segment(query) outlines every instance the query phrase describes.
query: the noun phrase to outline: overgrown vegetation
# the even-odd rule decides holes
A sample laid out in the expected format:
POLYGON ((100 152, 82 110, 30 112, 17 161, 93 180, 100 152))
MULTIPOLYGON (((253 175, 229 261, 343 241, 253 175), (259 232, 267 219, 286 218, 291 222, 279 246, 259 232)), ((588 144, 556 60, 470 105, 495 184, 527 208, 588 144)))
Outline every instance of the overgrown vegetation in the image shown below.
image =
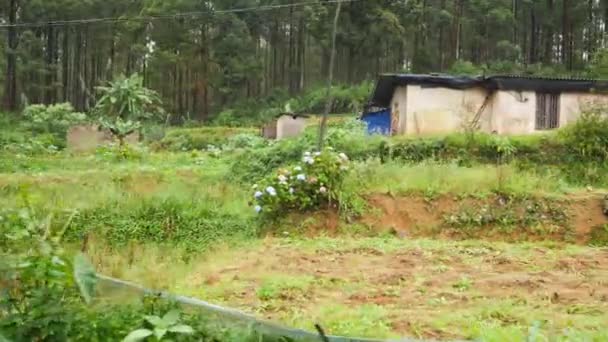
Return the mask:
MULTIPOLYGON (((208 340, 243 340, 244 334, 227 335, 198 313, 181 312, 179 324, 170 304, 148 302, 121 305, 96 298, 77 275, 92 275, 83 261, 72 262, 76 249, 88 253, 102 272, 241 308, 263 317, 269 316, 288 325, 310 328, 315 320, 335 334, 392 337, 396 331, 427 338, 433 330, 441 335, 491 339, 507 332, 524 337, 534 318, 560 314, 560 320, 538 328, 539 335, 556 336, 568 325, 562 311, 578 315, 571 325, 584 336, 599 336, 594 322, 600 320, 595 299, 558 309, 538 309, 539 298, 527 297, 527 304, 499 299, 500 308, 479 309, 489 303, 472 296, 490 281, 470 272, 445 279, 441 290, 423 278, 451 272, 457 254, 471 258, 467 263, 490 262, 502 266, 501 256, 510 259, 509 247, 495 255, 491 246, 471 247, 465 242, 440 252, 424 276, 414 273, 407 280, 396 277, 392 269, 381 270, 404 256, 398 253, 371 268, 383 271, 384 278, 326 277, 327 270, 313 261, 298 269, 314 272, 303 276, 260 273, 260 278, 249 279, 246 270, 228 279, 222 275, 229 266, 183 281, 195 265, 188 262, 202 258, 198 265, 208 264, 222 248, 238 251, 254 247, 237 260, 249 261, 259 248, 255 240, 268 234, 278 236, 291 247, 274 258, 303 263, 318 257, 294 255, 307 249, 303 235, 349 236, 352 241, 315 239, 313 256, 336 250, 350 258, 333 257, 320 265, 340 260, 365 260, 396 251, 408 240, 408 249, 420 248, 402 261, 425 260, 436 254, 428 246, 446 242, 418 240, 420 236, 452 236, 481 239, 550 240, 531 249, 550 250, 549 244, 582 243, 605 246, 605 223, 600 215, 571 212, 587 203, 581 202, 594 198, 593 189, 608 185, 605 175, 608 123, 603 109, 596 108, 583 115, 580 121, 552 134, 522 137, 500 137, 480 133, 418 138, 367 136, 363 124, 352 118, 331 121, 326 139, 327 150, 315 153, 317 127, 313 124, 299 137, 277 141, 266 141, 252 128, 208 127, 172 128, 136 145, 125 144, 119 155, 112 146, 103 146, 92 152, 73 155, 68 150, 43 148, 35 152, 4 128, 0 182, 0 246, 11 269, 0 287, 12 289, 0 311, 3 318, 0 333, 13 341, 77 339, 86 336, 93 340, 121 339, 131 333, 145 339, 208 340), (412 295, 411 287, 434 319, 399 325, 405 309, 392 307, 392 299, 412 295), (480 326, 464 329, 463 318, 455 315, 435 315, 433 310, 462 297, 472 304, 460 313, 480 326), (315 296, 337 287, 346 295, 341 300, 329 299, 315 311, 306 308, 315 296), (16 270, 13 258, 25 258, 27 267, 16 270), (361 290, 376 282, 383 285, 365 293, 361 290), (590 232, 580 227, 582 221, 595 227, 590 232), (487 327, 498 319, 505 328, 487 327), (182 336, 170 334, 170 329, 189 333, 182 336), (357 252, 342 249, 350 242, 357 252), (411 284, 407 293, 401 290, 404 283, 411 284)), ((32 109, 63 113, 49 116, 59 122, 6 119, 8 126, 31 136, 46 132, 59 140, 73 112, 68 107, 32 109)), ((542 266, 550 273, 570 266, 565 255, 557 263, 542 266)), ((585 248, 585 253, 596 253, 594 248, 585 248)), ((275 260, 260 258, 264 264, 275 260)), ((514 260, 521 266, 527 260, 514 260)))
POLYGON ((101 86, 96 89, 100 92, 100 97, 95 106, 93 113, 100 115, 99 120, 100 125, 110 131, 117 139, 120 147, 124 147, 124 141, 127 136, 139 130, 142 125, 142 121, 149 121, 153 119, 162 119, 161 117, 164 112, 160 98, 157 93, 143 86, 143 79, 136 74, 126 77, 122 76, 111 82, 106 86, 101 86))
POLYGON ((321 152, 307 152, 303 154, 302 162, 293 166, 285 166, 253 186, 254 210, 262 216, 275 218, 288 215, 290 211, 302 211, 326 208, 350 208, 351 204, 345 202, 352 196, 344 195, 343 183, 349 171, 349 160, 347 155, 343 153, 337 153, 329 149, 321 152))

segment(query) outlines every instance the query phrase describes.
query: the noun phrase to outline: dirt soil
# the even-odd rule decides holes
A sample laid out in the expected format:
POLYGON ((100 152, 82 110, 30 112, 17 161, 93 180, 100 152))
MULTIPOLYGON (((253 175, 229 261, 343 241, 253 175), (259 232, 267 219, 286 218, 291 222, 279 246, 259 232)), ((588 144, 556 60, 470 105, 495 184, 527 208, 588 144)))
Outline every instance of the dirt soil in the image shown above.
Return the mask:
MULTIPOLYGON (((549 218, 539 224, 544 230, 533 230, 528 227, 519 227, 520 229, 503 229, 490 225, 476 231, 467 231, 473 236, 464 234, 444 223, 446 216, 457 214, 464 208, 499 208, 505 205, 499 196, 480 199, 469 197, 462 198, 452 195, 444 195, 429 199, 421 195, 397 196, 375 194, 368 197, 370 212, 353 222, 362 224, 376 232, 391 232, 400 237, 410 237, 481 238, 497 241, 536 241, 549 240, 575 242, 581 244, 588 244, 591 230, 596 227, 608 223, 608 218, 603 212, 603 195, 574 196, 556 200, 542 199, 563 210, 567 220, 551 223, 549 218)), ((314 215, 314 219, 306 221, 299 217, 293 221, 303 226, 308 236, 317 236, 321 234, 336 236, 343 232, 339 228, 345 225, 336 212, 322 211, 314 215)), ((516 208, 513 214, 521 218, 529 215, 521 208, 516 208)))
MULTIPOLYGON (((389 326, 389 336, 415 336, 429 338, 467 338, 467 326, 476 322, 496 322, 504 326, 525 326, 533 319, 549 319, 551 328, 557 331, 573 325, 580 328, 597 328, 597 322, 608 322, 608 250, 584 248, 572 250, 563 246, 552 248, 503 244, 436 241, 421 247, 416 240, 404 241, 390 248, 361 242, 350 246, 345 243, 329 248, 324 247, 304 248, 274 239, 268 241, 261 248, 242 251, 231 251, 215 256, 208 263, 200 264, 184 281, 193 293, 209 301, 222 302, 274 321, 310 328, 313 321, 324 322, 323 307, 330 305, 343 305, 351 309, 372 304, 386 310, 382 318, 389 326), (291 284, 284 279, 301 280, 302 284, 278 289, 271 297, 260 299, 260 289, 273 279, 278 279, 278 284, 291 284)), ((343 326, 328 327, 331 333, 348 333, 343 326)))

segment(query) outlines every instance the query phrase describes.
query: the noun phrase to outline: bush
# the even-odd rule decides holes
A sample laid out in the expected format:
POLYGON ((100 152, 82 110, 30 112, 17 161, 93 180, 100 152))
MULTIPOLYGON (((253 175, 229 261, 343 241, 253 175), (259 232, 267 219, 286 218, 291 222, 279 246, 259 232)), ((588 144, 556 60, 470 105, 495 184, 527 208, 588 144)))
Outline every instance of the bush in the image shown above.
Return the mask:
POLYGON ((274 218, 285 215, 291 211, 297 211, 317 209, 327 206, 337 205, 341 199, 342 184, 349 168, 348 163, 348 157, 343 153, 338 154, 330 150, 315 153, 305 152, 301 164, 280 169, 275 173, 262 180, 258 185, 254 185, 254 201, 255 211, 266 217, 274 218))
POLYGON ((593 246, 602 247, 608 247, 608 224, 603 224, 605 225, 600 225, 595 227, 591 230, 591 234, 589 244, 593 246))
POLYGON ((183 151, 207 149, 208 145, 218 146, 222 146, 229 143, 230 139, 238 135, 245 134, 254 135, 258 133, 258 130, 253 128, 214 127, 198 127, 200 128, 177 129, 173 129, 167 132, 165 136, 158 145, 159 148, 174 151, 183 151))
POLYGON ((56 134, 64 137, 70 126, 81 124, 87 121, 87 116, 82 113, 75 112, 73 107, 68 103, 62 103, 48 106, 39 104, 27 106, 23 111, 23 115, 28 121, 28 126, 36 133, 47 133, 56 134))
POLYGON ((82 241, 83 237, 89 234, 101 237, 111 245, 118 246, 126 244, 130 241, 154 243, 165 243, 185 246, 188 251, 201 251, 215 242, 235 236, 254 236, 255 228, 248 218, 224 212, 203 200, 199 201, 182 200, 175 198, 159 199, 155 198, 122 203, 113 203, 94 208, 84 210, 75 217, 66 234, 67 239, 75 242, 82 241))
POLYGON ((608 159, 608 112, 607 108, 596 107, 583 112, 579 120, 561 130, 559 136, 563 145, 567 148, 567 157, 569 162, 603 163, 608 159))
MULTIPOLYGON (((345 85, 333 86, 331 96, 333 100, 330 109, 330 113, 351 113, 361 111, 366 103, 373 86, 371 82, 365 82, 358 85, 351 86, 345 85)), ((319 114, 323 114, 328 100, 327 95, 327 89, 324 87, 318 87, 306 93, 300 97, 293 99, 289 101, 290 107, 296 112, 319 114)))
MULTIPOLYGON (((31 105, 25 108, 23 112, 23 116, 27 121, 23 124, 25 128, 33 133, 37 139, 41 133, 47 136, 43 139, 38 139, 37 145, 43 146, 44 148, 52 146, 63 149, 66 145, 66 137, 68 129, 72 126, 84 123, 88 121, 86 114, 75 112, 71 104, 67 103, 46 106, 41 104, 31 105)), ((36 146, 30 146, 31 148, 24 146, 24 150, 33 150, 37 148, 36 146)), ((22 142, 26 144, 29 142, 22 142)))
POLYGON ((236 135, 235 135, 228 138, 225 147, 232 149, 253 148, 257 148, 264 147, 267 142, 263 137, 249 133, 241 133, 236 135))

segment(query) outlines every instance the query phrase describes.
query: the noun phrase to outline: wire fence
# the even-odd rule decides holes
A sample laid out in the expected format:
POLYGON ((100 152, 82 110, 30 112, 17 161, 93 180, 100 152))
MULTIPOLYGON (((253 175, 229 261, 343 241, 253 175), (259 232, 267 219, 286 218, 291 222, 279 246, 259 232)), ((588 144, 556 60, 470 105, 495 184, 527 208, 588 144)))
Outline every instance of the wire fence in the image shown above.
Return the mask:
POLYGON ((320 326, 316 327, 320 331, 316 333, 300 329, 291 328, 263 320, 235 309, 227 308, 197 299, 149 289, 134 283, 102 275, 98 275, 98 285, 102 294, 105 298, 137 295, 141 296, 148 295, 153 295, 173 301, 185 307, 192 308, 218 320, 222 326, 229 327, 239 327, 249 329, 255 332, 257 335, 262 337, 259 341, 276 340, 305 342, 312 341, 345 342, 385 342, 389 341, 412 342, 422 342, 422 340, 407 338, 390 340, 363 338, 324 335, 320 326))

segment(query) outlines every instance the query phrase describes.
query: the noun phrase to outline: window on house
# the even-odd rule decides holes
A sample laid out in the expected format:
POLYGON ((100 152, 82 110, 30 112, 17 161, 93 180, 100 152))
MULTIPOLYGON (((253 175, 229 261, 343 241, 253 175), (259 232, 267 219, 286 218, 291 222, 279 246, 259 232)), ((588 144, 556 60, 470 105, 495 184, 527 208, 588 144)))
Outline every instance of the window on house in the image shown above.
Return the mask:
POLYGON ((560 94, 556 93, 537 93, 536 96, 536 130, 545 130, 554 129, 559 127, 560 105, 560 94))

